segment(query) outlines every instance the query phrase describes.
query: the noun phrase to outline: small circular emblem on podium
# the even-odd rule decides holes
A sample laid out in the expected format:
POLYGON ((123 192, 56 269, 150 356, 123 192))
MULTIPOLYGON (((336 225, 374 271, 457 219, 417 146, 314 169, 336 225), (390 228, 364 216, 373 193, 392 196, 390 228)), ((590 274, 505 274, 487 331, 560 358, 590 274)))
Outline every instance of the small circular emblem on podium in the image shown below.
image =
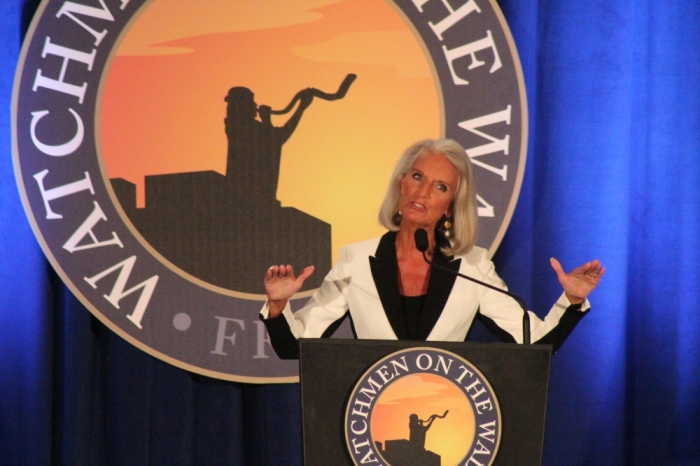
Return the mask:
POLYGON ((364 373, 355 386, 348 401, 345 418, 345 431, 347 448, 355 464, 383 464, 395 466, 419 464, 423 465, 492 464, 499 447, 501 435, 501 415, 497 398, 488 381, 474 365, 456 354, 435 348, 419 347, 393 353, 378 361, 364 373))

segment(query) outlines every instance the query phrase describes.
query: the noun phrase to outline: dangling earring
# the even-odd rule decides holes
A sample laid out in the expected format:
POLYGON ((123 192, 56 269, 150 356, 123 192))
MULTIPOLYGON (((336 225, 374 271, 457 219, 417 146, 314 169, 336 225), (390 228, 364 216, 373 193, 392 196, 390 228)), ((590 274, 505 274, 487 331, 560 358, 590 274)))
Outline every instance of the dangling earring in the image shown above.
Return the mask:
POLYGON ((394 215, 392 218, 393 223, 397 226, 399 226, 401 222, 402 217, 402 213, 399 209, 394 215))
POLYGON ((453 236, 452 225, 450 219, 447 215, 443 215, 440 220, 439 220, 435 229, 437 235, 438 233, 445 238, 449 240, 453 236))
POLYGON ((451 227, 452 229, 452 223, 447 219, 446 219, 443 224, 444 231, 443 232, 444 237, 448 239, 452 236, 452 232, 451 227))

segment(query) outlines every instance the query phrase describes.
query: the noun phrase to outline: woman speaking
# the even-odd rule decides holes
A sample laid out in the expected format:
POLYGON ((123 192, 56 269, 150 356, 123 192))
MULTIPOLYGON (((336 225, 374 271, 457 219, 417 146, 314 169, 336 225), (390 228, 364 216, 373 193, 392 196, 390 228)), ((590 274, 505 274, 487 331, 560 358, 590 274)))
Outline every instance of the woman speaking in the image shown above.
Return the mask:
MULTIPOLYGON (((306 267, 297 278, 290 265, 274 265, 268 269, 264 279, 267 301, 261 312, 273 346, 279 357, 286 359, 298 358, 298 338, 322 337, 334 323, 349 313, 354 333, 360 339, 399 339, 445 341, 464 341, 475 317, 479 317, 489 330, 502 341, 523 343, 523 311, 513 298, 468 280, 458 279, 454 273, 431 267, 416 246, 414 238, 416 230, 425 229, 428 237, 427 258, 434 263, 504 290, 506 286, 498 276, 484 249, 475 246, 477 221, 475 184, 471 164, 465 151, 455 140, 422 140, 406 150, 395 167, 378 219, 389 231, 380 238, 342 247, 338 262, 327 275, 319 289, 302 309, 293 314, 288 302, 313 272, 313 266, 306 267)), ((597 259, 566 273, 553 257, 550 262, 564 291, 543 321, 530 311, 531 342, 552 344, 557 349, 590 307, 587 297, 597 286, 605 270, 597 259)))

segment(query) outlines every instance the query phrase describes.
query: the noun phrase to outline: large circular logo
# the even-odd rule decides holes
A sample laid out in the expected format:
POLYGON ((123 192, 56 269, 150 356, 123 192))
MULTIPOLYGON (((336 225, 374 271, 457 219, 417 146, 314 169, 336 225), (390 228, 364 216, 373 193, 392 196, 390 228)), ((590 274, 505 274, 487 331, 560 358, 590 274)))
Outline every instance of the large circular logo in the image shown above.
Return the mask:
POLYGON ((298 309, 322 280, 340 246, 382 235, 375 217, 393 167, 403 149, 421 138, 451 137, 464 145, 478 175, 479 246, 496 250, 512 214, 524 171, 527 125, 523 79, 513 41, 495 0, 468 0, 458 7, 441 0, 306 0, 299 2, 215 2, 196 6, 181 0, 136 0, 76 2, 45 0, 38 10, 24 44, 16 76, 13 103, 13 151, 17 181, 29 220, 49 260, 70 289, 95 316, 125 339, 154 356, 182 368, 213 377, 246 382, 287 382, 297 380, 298 364, 276 358, 257 314, 264 300, 262 277, 271 264, 315 265, 317 271, 292 304, 298 309))
POLYGON ((372 463, 399 466, 431 464, 453 465, 470 464, 490 465, 494 461, 500 443, 501 431, 500 409, 493 389, 476 367, 456 354, 435 348, 419 347, 393 353, 378 361, 364 373, 355 386, 348 400, 345 418, 345 429, 347 448, 356 465, 372 463))

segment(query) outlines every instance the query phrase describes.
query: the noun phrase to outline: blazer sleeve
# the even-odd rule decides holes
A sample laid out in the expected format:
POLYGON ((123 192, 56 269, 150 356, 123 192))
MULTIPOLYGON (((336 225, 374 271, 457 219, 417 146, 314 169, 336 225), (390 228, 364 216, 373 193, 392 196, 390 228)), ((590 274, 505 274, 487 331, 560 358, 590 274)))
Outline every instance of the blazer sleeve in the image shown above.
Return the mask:
POLYGON ((321 286, 300 311, 292 312, 289 302, 279 317, 269 319, 269 303, 265 303, 260 313, 261 318, 267 328, 271 343, 280 358, 285 359, 293 359, 298 358, 298 345, 296 340, 300 338, 321 338, 329 328, 339 320, 344 318, 348 310, 348 306, 345 291, 351 280, 346 274, 349 256, 346 248, 342 248, 340 252, 340 258, 338 262, 325 277, 321 286))
MULTIPOLYGON (((544 318, 540 319, 535 313, 528 311, 531 331, 530 336, 533 343, 553 345, 555 351, 560 347, 578 323, 590 309, 590 303, 586 299, 583 304, 573 305, 568 300, 563 292, 544 318)), ((522 322, 523 312, 520 307, 511 297, 485 287, 479 287, 479 306, 480 319, 491 332, 498 338, 503 341, 522 343, 522 322)), ((508 287, 497 274, 493 264, 486 255, 486 251, 482 251, 477 267, 480 277, 475 277, 506 291, 508 287)))

